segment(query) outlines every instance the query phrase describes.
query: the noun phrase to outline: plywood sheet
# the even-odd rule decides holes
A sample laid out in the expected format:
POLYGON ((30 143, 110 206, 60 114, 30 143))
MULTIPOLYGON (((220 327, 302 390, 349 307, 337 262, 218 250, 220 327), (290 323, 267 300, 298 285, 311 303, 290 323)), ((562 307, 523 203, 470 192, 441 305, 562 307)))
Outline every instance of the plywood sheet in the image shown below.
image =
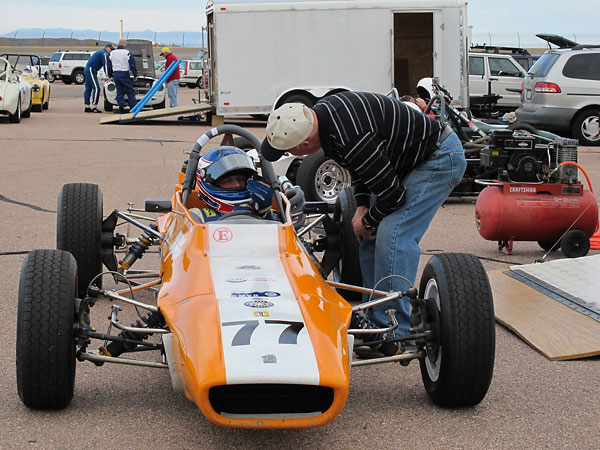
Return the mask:
POLYGON ((488 272, 493 292, 496 320, 513 331, 532 347, 551 360, 565 360, 600 355, 600 323, 591 318, 568 307, 515 279, 505 274, 503 270, 488 272))

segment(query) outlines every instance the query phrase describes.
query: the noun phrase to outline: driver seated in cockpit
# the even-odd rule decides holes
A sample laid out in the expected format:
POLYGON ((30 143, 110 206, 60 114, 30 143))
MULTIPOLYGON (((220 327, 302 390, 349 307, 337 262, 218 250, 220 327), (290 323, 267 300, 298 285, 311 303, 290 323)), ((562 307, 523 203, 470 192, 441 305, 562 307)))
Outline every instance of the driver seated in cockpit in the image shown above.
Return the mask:
POLYGON ((199 161, 196 175, 199 192, 199 196, 208 207, 204 208, 191 208, 190 212, 194 218, 201 223, 216 221, 226 214, 244 210, 249 214, 254 214, 267 220, 278 220, 278 214, 271 209, 273 201, 273 190, 265 183, 258 180, 258 173, 252 158, 242 150, 236 147, 228 146, 220 146, 211 150, 201 157, 199 161))

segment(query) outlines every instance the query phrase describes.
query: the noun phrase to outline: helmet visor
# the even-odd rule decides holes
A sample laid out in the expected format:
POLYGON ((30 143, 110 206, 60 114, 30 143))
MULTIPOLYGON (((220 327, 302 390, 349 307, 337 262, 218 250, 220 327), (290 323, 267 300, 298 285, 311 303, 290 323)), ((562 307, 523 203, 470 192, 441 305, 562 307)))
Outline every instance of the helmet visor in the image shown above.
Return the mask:
POLYGON ((243 154, 229 154, 216 161, 206 168, 207 181, 212 182, 216 181, 223 176, 234 172, 243 171, 250 171, 249 175, 256 172, 254 164, 250 156, 243 154))

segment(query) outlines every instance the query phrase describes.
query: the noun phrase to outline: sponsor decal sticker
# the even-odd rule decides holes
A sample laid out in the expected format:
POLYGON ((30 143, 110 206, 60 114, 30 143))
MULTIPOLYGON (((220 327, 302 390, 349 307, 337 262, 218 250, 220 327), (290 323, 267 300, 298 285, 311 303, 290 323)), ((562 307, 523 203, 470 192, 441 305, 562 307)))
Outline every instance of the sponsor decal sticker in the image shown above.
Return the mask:
POLYGON ((217 242, 229 242, 233 238, 233 234, 231 230, 228 228, 223 228, 223 227, 215 230, 213 234, 213 239, 217 242))
POLYGON ((231 283, 242 283, 246 281, 247 281, 247 279, 242 277, 229 277, 225 279, 226 282, 231 283))
POLYGON ((241 265, 234 268, 241 270, 258 270, 262 268, 261 266, 253 265, 241 265))
POLYGON ((279 292, 271 291, 258 291, 254 292, 235 292, 230 295, 234 298, 242 298, 263 297, 278 297, 281 295, 279 292))
POLYGON ((275 355, 272 354, 262 355, 263 363, 267 364, 272 363, 277 363, 277 359, 275 355))
POLYGON ((272 307, 275 305, 273 303, 265 300, 252 300, 244 303, 244 307, 245 306, 253 308, 260 308, 260 309, 272 307))
POLYGON ((256 317, 269 317, 269 312, 265 311, 254 311, 253 314, 256 317))

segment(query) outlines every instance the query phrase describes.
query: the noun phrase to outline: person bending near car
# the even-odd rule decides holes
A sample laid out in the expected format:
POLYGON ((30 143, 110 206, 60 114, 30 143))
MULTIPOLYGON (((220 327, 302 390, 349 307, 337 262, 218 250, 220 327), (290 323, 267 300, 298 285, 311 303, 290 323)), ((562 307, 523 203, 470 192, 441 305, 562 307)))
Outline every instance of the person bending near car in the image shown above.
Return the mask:
POLYGON ((114 80, 116 91, 116 100, 119 108, 118 113, 125 114, 125 99, 124 94, 127 95, 127 99, 129 104, 130 110, 135 106, 137 102, 133 84, 137 79, 138 74, 135 60, 133 55, 126 49, 127 45, 127 40, 121 39, 118 44, 117 49, 112 51, 109 56, 108 73, 108 81, 114 80), (130 70, 133 75, 133 82, 130 77, 130 70))
MULTIPOLYGON (((397 275, 405 277, 414 285, 421 251, 419 243, 438 209, 461 179, 466 167, 466 161, 461 143, 451 128, 411 108, 400 100, 374 93, 356 92, 343 92, 323 98, 311 109, 299 103, 285 104, 270 114, 266 130, 266 137, 261 146, 262 157, 270 161, 276 161, 286 152, 296 155, 313 154, 322 148, 326 156, 333 159, 351 172, 355 198, 358 206, 352 221, 354 232, 360 244, 359 256, 364 286, 384 291, 405 291, 409 285, 397 275)), ((410 324, 410 305, 407 297, 370 308, 367 315, 355 314, 352 318, 350 328, 389 328, 388 309, 394 309, 399 324, 395 335, 408 335, 410 324)), ((377 347, 387 355, 403 351, 398 344, 377 347)), ((381 335, 365 334, 362 342, 381 340, 381 335)))
POLYGON ((202 223, 216 221, 224 215, 232 212, 243 211, 270 220, 278 220, 277 216, 271 209, 273 198, 273 191, 267 184, 257 179, 258 175, 253 159, 238 147, 220 146, 211 150, 200 158, 197 170, 197 181, 200 198, 206 203, 207 208, 191 208, 190 211, 196 220, 202 223))
POLYGON ((109 56, 114 47, 111 43, 107 43, 104 48, 95 52, 88 61, 85 67, 84 75, 85 79, 84 102, 85 109, 83 110, 87 113, 101 113, 98 107, 100 92, 97 76, 98 71, 103 68, 106 75, 108 75, 109 56))

